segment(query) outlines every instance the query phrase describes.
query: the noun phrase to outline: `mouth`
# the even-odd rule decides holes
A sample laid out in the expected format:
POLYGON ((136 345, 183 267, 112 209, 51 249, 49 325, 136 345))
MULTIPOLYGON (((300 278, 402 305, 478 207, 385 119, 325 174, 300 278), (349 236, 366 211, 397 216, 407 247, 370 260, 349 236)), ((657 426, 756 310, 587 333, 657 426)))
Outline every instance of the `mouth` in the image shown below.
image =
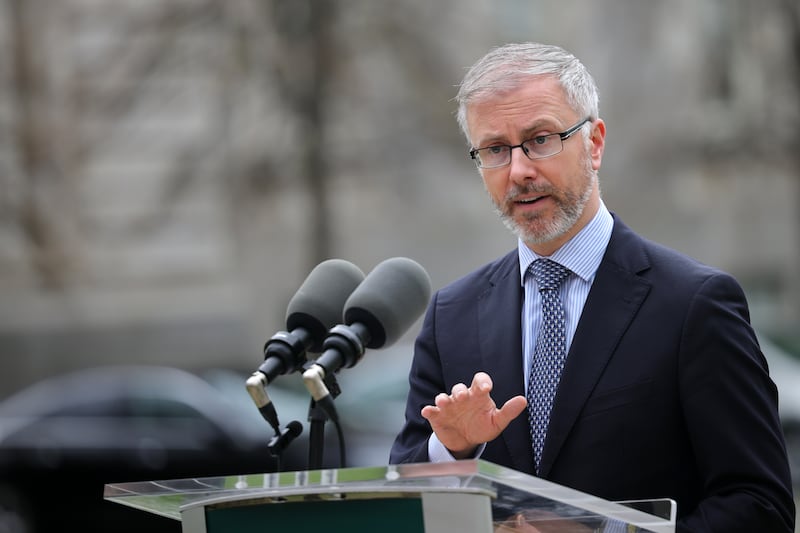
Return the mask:
POLYGON ((514 200, 514 203, 521 205, 531 205, 535 204, 548 197, 548 195, 539 195, 541 196, 536 196, 514 200))

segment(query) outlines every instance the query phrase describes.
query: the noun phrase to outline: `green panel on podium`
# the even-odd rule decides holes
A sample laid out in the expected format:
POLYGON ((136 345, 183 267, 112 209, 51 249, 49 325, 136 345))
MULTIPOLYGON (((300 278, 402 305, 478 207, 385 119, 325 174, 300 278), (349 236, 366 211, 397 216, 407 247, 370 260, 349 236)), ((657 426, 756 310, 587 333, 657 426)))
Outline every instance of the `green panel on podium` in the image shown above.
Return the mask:
POLYGON ((424 527, 422 503, 420 498, 379 498, 335 501, 300 501, 269 505, 259 505, 216 508, 206 511, 206 532, 211 533, 227 533, 233 531, 291 531, 324 531, 328 533, 340 533, 369 532, 379 530, 383 533, 424 533, 424 527))

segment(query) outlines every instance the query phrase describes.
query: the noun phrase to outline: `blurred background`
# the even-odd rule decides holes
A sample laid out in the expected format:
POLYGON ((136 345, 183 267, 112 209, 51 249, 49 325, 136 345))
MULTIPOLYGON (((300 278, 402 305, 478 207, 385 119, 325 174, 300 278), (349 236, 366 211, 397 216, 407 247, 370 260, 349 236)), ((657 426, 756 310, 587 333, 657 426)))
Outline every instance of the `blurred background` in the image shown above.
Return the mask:
MULTIPOLYGON (((0 431, 0 530, 45 531, 54 519, 83 527, 138 526, 139 514, 102 502, 102 483, 305 467, 305 441, 297 439, 279 466, 264 447, 272 434, 246 394, 243 381, 261 363, 263 342, 284 327, 286 305, 313 266, 332 256, 355 262, 365 273, 387 257, 408 256, 427 268, 435 289, 516 246, 515 240, 496 218, 454 119, 454 94, 465 69, 494 45, 529 39, 561 45, 576 54, 596 77, 609 136, 600 181, 606 205, 639 233, 734 274, 746 289, 754 322, 781 392, 781 409, 797 479, 800 442, 800 238, 800 4, 795 0, 723 0, 651 2, 636 0, 458 0, 157 0, 0 0, 0 431), (56 493, 63 504, 47 514, 38 506, 56 493)), ((347 429, 349 466, 384 464, 401 419, 415 325, 397 346, 370 354, 356 367, 342 372, 337 407, 347 429)), ((281 378, 270 391, 283 423, 297 419, 306 424, 308 397, 298 374, 281 378)), ((156 525, 172 532, 179 525, 163 520, 156 525)))

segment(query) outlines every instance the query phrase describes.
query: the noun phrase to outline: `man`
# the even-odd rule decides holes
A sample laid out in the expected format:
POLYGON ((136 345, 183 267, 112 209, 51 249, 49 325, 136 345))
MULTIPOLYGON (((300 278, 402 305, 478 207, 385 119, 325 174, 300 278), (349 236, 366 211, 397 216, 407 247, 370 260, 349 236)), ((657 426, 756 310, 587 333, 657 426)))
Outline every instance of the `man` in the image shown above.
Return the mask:
POLYGON ((468 71, 458 93, 458 118, 491 199, 505 224, 518 236, 518 249, 438 291, 432 300, 415 346, 405 424, 391 451, 391 463, 439 461, 478 457, 611 500, 671 498, 678 502, 678 532, 793 532, 795 514, 787 456, 777 409, 777 394, 753 331, 743 290, 731 276, 641 238, 608 211, 601 199, 597 176, 605 146, 606 125, 599 116, 595 81, 577 59, 558 47, 528 43, 508 45, 491 51, 468 71), (538 277, 544 268, 555 283, 538 277))

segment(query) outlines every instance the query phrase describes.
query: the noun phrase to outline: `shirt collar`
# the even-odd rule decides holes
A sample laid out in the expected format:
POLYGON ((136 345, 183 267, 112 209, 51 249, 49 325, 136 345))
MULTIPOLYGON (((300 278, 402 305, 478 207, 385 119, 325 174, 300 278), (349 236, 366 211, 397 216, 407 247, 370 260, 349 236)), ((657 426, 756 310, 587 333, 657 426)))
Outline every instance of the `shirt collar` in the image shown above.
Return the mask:
MULTIPOLYGON (((613 227, 613 218, 601 199, 598 211, 588 224, 583 228, 571 239, 549 257, 570 270, 586 282, 591 281, 601 262, 610 238, 613 227)), ((520 266, 521 282, 524 285, 524 277, 531 263, 542 257, 531 250, 520 238, 518 244, 518 254, 520 266)))

